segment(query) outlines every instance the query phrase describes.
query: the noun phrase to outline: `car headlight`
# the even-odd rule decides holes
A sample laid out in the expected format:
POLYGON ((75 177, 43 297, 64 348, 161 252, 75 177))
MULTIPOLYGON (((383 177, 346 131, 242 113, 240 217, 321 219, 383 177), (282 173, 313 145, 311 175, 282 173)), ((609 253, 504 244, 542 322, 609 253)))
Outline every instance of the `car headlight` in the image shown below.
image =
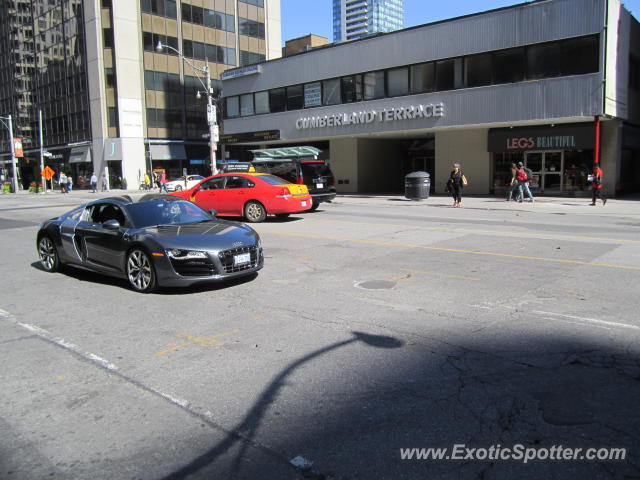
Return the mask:
POLYGON ((187 250, 177 249, 170 249, 166 251, 167 256, 172 259, 179 260, 201 259, 205 259, 208 257, 206 252, 198 251, 187 250))

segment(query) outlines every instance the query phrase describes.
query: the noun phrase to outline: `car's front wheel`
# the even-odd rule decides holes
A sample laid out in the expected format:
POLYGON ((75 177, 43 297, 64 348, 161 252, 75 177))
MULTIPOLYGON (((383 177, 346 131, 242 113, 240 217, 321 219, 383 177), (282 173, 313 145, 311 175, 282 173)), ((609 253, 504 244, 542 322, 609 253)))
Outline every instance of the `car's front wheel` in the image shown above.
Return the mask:
POLYGON ((143 293, 149 293, 155 290, 157 286, 157 281, 154 267, 150 258, 146 252, 140 249, 135 249, 128 253, 126 268, 127 277, 131 286, 137 291, 143 293))
POLYGON ((266 218, 267 214, 265 209, 263 205, 256 201, 251 201, 246 204, 244 209, 245 217, 248 222, 254 223, 258 223, 263 222, 266 218))
POLYGON ((40 261, 44 269, 49 272, 57 272, 60 268, 60 262, 56 247, 50 237, 46 235, 43 235, 38 242, 38 250, 40 261))

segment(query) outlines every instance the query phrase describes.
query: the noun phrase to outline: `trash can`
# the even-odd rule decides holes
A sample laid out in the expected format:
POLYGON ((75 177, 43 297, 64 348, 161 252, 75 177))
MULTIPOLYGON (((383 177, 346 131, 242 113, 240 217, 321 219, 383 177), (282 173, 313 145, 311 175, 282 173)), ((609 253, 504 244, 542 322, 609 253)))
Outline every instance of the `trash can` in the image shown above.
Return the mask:
POLYGON ((405 176, 405 197, 414 200, 420 200, 429 198, 430 188, 430 175, 428 172, 420 171, 416 171, 405 176))

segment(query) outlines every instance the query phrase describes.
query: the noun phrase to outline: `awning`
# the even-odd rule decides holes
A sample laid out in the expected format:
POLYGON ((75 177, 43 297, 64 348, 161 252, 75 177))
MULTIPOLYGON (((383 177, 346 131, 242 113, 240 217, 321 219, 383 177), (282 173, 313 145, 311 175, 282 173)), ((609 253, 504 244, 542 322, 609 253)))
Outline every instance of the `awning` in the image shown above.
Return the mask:
POLYGON ((265 149, 250 150, 256 158, 280 158, 293 157, 297 158, 302 157, 308 157, 310 156, 315 158, 322 151, 314 147, 308 146, 300 146, 298 147, 289 147, 265 149))
POLYGON ((185 149, 183 144, 150 144, 149 147, 150 153, 152 160, 186 160, 187 158, 185 149))
POLYGON ((90 148, 89 146, 85 146, 81 147, 72 147, 69 158, 69 163, 91 163, 91 159, 90 148))

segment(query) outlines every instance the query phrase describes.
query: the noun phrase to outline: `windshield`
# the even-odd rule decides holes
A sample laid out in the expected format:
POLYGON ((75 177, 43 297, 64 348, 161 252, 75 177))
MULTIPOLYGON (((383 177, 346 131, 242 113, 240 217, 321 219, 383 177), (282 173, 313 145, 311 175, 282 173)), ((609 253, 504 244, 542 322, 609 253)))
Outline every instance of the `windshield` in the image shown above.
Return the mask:
POLYGON ((164 225, 180 225, 202 221, 213 220, 209 214, 193 203, 186 201, 178 201, 154 200, 128 205, 127 209, 135 228, 143 228, 151 226, 164 225))

